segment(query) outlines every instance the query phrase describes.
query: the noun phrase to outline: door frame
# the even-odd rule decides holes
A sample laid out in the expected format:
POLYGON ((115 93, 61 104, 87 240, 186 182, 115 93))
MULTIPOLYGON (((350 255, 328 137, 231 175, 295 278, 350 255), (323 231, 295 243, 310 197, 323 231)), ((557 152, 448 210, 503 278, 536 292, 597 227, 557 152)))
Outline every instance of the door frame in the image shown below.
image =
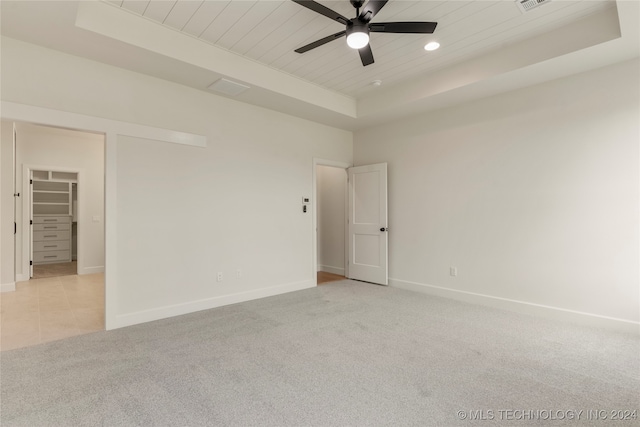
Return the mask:
MULTIPOLYGON (((81 196, 80 192, 84 186, 80 187, 79 184, 84 178, 84 169, 60 167, 53 165, 41 165, 23 164, 23 183, 22 192, 24 196, 22 202, 22 261, 24 268, 21 276, 18 281, 26 281, 33 277, 33 267, 30 263, 32 260, 32 249, 33 242, 32 231, 33 227, 30 223, 32 218, 32 194, 30 184, 31 174, 33 170, 49 170, 59 172, 77 173, 76 183, 78 183, 77 206, 77 211, 82 212, 85 196, 81 196), (30 191, 25 191, 26 187, 30 191)), ((77 240, 77 266, 76 275, 85 270, 84 261, 84 256, 80 254, 84 252, 84 247, 79 236, 84 233, 84 221, 79 221, 77 228, 78 239, 77 240)), ((104 212, 101 213, 104 219, 104 212)))
MULTIPOLYGON (((317 211, 318 207, 317 198, 317 166, 327 166, 342 169, 347 173, 347 169, 354 165, 351 163, 337 161, 313 157, 312 174, 312 258, 312 281, 317 287, 317 246, 318 242, 317 223, 317 211)), ((344 214, 345 234, 345 258, 344 262, 345 268, 345 277, 349 278, 348 265, 348 229, 347 225, 348 217, 348 187, 345 196, 345 210, 344 214)))
MULTIPOLYGON (((389 286, 388 273, 388 183, 387 177, 388 164, 384 162, 350 168, 348 172, 349 184, 348 225, 349 259, 349 267, 352 279, 385 286, 389 286), (357 214, 360 210, 356 208, 356 200, 363 200, 362 187, 365 183, 356 185, 358 175, 375 173, 376 179, 375 185, 377 202, 374 207, 375 214, 379 217, 377 222, 361 222, 357 214), (369 264, 360 257, 360 252, 356 251, 356 236, 374 236, 377 240, 378 246, 377 261, 377 265, 369 264), (355 262, 360 258, 364 262, 355 262)), ((372 200, 372 195, 364 197, 364 200, 372 200)))
POLYGON ((69 112, 43 107, 15 103, 8 101, 0 101, 0 118, 10 121, 30 123, 100 134, 104 135, 104 215, 105 237, 104 247, 105 251, 105 277, 104 281, 105 293, 105 329, 110 330, 128 325, 119 319, 118 315, 117 282, 118 275, 117 250, 118 245, 117 206, 117 149, 118 137, 122 135, 186 145, 206 147, 208 142, 206 136, 98 117, 69 112))

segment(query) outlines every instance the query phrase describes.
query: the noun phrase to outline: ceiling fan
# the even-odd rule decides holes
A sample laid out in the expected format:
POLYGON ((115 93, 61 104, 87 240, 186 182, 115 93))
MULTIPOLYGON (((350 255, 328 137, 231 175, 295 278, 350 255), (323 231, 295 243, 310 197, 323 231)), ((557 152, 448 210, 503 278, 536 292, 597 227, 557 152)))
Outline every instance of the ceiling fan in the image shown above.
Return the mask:
POLYGON ((328 36, 296 49, 296 53, 304 53, 346 35, 349 47, 358 50, 363 66, 371 65, 375 61, 369 43, 369 32, 395 33, 430 34, 436 30, 437 22, 388 22, 374 23, 370 22, 380 10, 384 7, 388 0, 369 0, 363 8, 365 0, 349 0, 356 10, 356 18, 349 19, 338 13, 315 1, 309 0, 291 0, 298 4, 338 22, 346 26, 345 30, 328 36))

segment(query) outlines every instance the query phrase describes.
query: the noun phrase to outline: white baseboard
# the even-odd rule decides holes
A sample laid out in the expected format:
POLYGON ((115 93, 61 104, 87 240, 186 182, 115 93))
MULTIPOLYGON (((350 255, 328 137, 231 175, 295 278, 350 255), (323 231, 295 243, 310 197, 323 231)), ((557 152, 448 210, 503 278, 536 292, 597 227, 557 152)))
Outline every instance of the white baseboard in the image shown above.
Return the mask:
MULTIPOLYGON (((86 267, 78 268, 78 274, 81 275, 101 273, 105 272, 104 271, 104 266, 93 266, 91 267, 86 267)), ((28 274, 17 274, 16 277, 16 282, 26 281, 30 280, 30 278, 28 274)))
POLYGON ((345 269, 343 268, 330 266, 322 265, 318 265, 318 271, 326 272, 340 275, 344 276, 345 274, 345 269))
POLYGON ((291 292, 316 287, 315 280, 304 280, 306 281, 297 282, 249 291, 215 297, 186 303, 167 306, 126 314, 116 316, 113 327, 107 329, 114 329, 162 319, 228 305, 291 292))
POLYGON ((0 292, 12 292, 16 290, 16 284, 15 282, 11 282, 9 283, 1 284, 0 287, 0 292))
POLYGON ((585 325, 603 327, 632 333, 640 334, 640 322, 633 321, 555 307, 498 297, 419 283, 397 279, 389 278, 390 286, 470 303, 493 307, 530 315, 536 315, 547 318, 573 322, 585 325))
POLYGON ((78 275, 94 274, 99 273, 103 273, 104 271, 104 266, 94 266, 92 267, 86 267, 78 268, 78 275))

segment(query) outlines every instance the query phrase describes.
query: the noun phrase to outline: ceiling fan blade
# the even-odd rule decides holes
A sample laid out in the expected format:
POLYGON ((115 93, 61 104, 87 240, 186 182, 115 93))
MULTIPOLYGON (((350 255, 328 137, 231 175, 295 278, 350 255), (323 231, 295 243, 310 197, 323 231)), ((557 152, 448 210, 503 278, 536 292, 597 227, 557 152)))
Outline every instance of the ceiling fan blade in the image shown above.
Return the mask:
POLYGON ((347 25, 350 21, 349 19, 338 13, 330 9, 323 5, 311 0, 291 0, 294 2, 313 11, 323 15, 344 25, 347 25))
POLYGON ((372 32, 397 33, 431 34, 435 31, 437 24, 436 22, 384 22, 380 23, 369 23, 369 30, 372 32))
POLYGON ((295 52, 300 53, 304 53, 308 51, 323 45, 339 38, 345 35, 347 31, 342 31, 337 33, 336 33, 321 39, 315 41, 311 43, 301 47, 295 50, 295 52))
POLYGON ((370 0, 362 9, 358 18, 364 22, 369 22, 385 5, 389 0, 370 0))
POLYGON ((374 60, 370 44, 367 44, 366 46, 358 50, 363 66, 366 66, 371 64, 374 63, 374 60))

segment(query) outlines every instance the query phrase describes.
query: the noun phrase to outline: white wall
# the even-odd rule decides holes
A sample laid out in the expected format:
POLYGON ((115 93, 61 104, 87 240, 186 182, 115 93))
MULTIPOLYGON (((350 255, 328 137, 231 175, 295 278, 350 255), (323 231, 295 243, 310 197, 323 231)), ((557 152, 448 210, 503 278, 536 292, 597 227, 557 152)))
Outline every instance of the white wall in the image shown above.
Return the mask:
POLYGON ((10 291, 15 290, 14 259, 14 219, 13 156, 13 122, 2 120, 0 123, 0 291, 10 291))
MULTIPOLYGON (((21 201, 28 196, 28 188, 23 187, 23 181, 25 165, 49 167, 53 170, 75 170, 82 171, 78 188, 79 192, 78 228, 79 246, 78 274, 90 274, 104 271, 104 136, 91 133, 73 131, 24 123, 16 123, 16 139, 17 191, 23 194, 21 201), (97 215, 98 221, 93 220, 97 215)), ((23 222, 23 203, 17 203, 16 214, 18 226, 17 240, 16 275, 24 280, 28 280, 28 251, 24 254, 25 241, 22 236, 27 234, 28 227, 23 222)))
POLYGON ((389 162, 390 274, 392 284, 425 292, 531 311, 532 307, 545 306, 561 309, 555 313, 582 312, 592 316, 619 319, 623 322, 639 322, 639 116, 639 61, 633 61, 554 81, 418 117, 357 132, 354 138, 354 164, 389 162), (450 266, 458 267, 458 277, 450 276, 450 266))
POLYGON ((106 265, 107 301, 114 297, 115 307, 107 306, 107 313, 116 312, 112 328, 220 305, 313 286, 312 214, 301 213, 301 197, 312 194, 313 157, 351 163, 353 150, 351 133, 238 102, 161 80, 9 39, 2 38, 2 100, 205 135, 208 141, 206 149, 119 136, 112 146, 107 138, 107 152, 116 152, 115 163, 107 163, 107 182, 117 182, 117 215, 105 219, 114 223, 117 252, 117 268, 111 268, 108 259, 106 265), (216 272, 224 272, 223 282, 216 282, 216 272))
POLYGON ((318 165, 316 169, 317 201, 317 222, 318 234, 317 267, 318 271, 324 271, 341 275, 345 275, 345 235, 347 176, 345 169, 330 166, 318 165))

